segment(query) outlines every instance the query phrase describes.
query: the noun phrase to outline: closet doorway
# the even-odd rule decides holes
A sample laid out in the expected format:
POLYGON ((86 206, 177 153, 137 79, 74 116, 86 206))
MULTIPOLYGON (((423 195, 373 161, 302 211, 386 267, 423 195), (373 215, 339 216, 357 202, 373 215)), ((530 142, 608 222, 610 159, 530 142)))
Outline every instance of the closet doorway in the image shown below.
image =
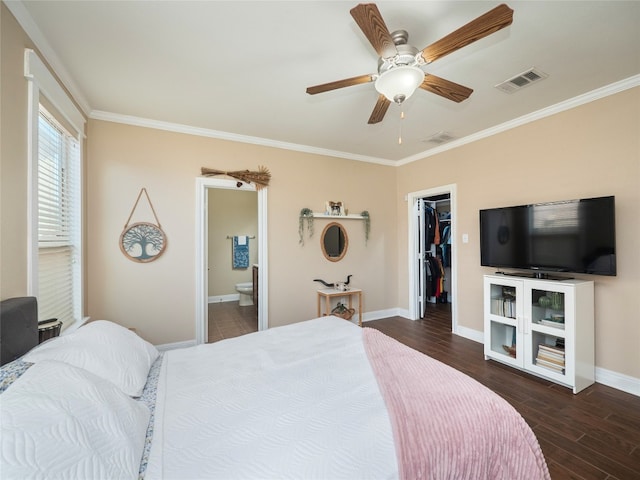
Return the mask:
POLYGON ((457 330, 457 299, 455 231, 455 185, 446 185, 441 187, 412 193, 408 195, 409 233, 409 315, 411 319, 428 319, 430 315, 450 318, 452 332, 457 330))
MULTIPOLYGON (((226 231, 232 226, 222 223, 219 228, 209 223, 217 221, 209 215, 210 197, 216 197, 216 193, 223 189, 226 193, 238 192, 238 194, 256 192, 257 198, 257 232, 252 239, 242 238, 239 243, 253 242, 254 252, 246 271, 248 276, 247 280, 252 279, 257 285, 257 328, 262 331, 268 327, 267 274, 267 239, 266 234, 267 188, 256 191, 255 186, 244 184, 239 188, 236 181, 204 177, 197 177, 196 183, 196 344, 206 343, 210 337, 210 333, 215 336, 215 332, 209 332, 209 323, 208 318, 210 294, 209 282, 216 275, 210 275, 210 268, 221 268, 223 261, 210 258, 210 246, 216 242, 226 244, 220 247, 228 252, 228 265, 232 265, 232 244, 234 236, 244 236, 244 232, 226 231), (253 264, 258 265, 255 279, 253 279, 253 264), (217 265, 212 265, 212 261, 217 265)), ((219 299, 224 299, 225 295, 218 295, 219 299)), ((218 197, 228 198, 228 194, 218 197)))

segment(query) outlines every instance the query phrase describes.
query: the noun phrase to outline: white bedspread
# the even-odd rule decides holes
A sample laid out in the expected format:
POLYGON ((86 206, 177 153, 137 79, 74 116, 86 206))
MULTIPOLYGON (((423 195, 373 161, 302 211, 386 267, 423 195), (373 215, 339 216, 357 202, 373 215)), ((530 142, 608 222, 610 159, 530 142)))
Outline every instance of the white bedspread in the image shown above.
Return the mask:
POLYGON ((314 478, 318 479, 397 478, 398 471, 390 420, 362 343, 362 330, 349 322, 333 317, 326 317, 319 320, 304 322, 217 343, 166 352, 158 385, 154 438, 146 475, 147 479, 255 478, 259 479, 314 478))

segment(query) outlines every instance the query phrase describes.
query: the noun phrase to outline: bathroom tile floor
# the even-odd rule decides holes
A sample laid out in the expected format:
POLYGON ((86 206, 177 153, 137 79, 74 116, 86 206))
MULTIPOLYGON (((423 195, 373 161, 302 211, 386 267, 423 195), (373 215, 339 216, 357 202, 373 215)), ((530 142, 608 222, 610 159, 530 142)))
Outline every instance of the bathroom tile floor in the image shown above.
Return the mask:
POLYGON ((255 305, 249 306, 239 306, 236 300, 231 302, 224 302, 210 303, 208 306, 208 343, 216 342, 223 339, 235 337, 257 331, 257 309, 255 305))

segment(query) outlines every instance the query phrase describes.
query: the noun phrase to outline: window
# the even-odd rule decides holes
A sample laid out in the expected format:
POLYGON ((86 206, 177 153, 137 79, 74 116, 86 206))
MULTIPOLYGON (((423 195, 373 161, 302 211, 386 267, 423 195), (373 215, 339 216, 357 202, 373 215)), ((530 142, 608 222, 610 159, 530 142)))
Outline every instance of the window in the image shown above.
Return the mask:
POLYGON ((29 205, 28 239, 29 250, 28 263, 29 279, 28 294, 37 297, 39 320, 57 318, 63 322, 63 329, 83 318, 83 299, 82 204, 82 146, 85 118, 72 99, 33 50, 25 49, 25 76, 28 81, 28 109, 29 205))
POLYGON ((57 318, 67 325, 81 318, 80 285, 79 281, 81 276, 80 265, 81 240, 80 229, 80 143, 40 104, 38 126, 38 166, 37 170, 38 222, 38 307, 40 319, 57 318))

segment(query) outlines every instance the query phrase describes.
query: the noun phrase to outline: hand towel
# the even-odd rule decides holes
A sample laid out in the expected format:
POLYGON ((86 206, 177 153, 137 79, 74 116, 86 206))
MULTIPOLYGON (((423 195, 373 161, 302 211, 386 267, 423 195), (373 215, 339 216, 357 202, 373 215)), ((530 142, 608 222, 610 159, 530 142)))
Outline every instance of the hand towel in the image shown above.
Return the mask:
POLYGON ((248 240, 247 236, 233 236, 233 269, 244 269, 249 267, 249 249, 248 240))

